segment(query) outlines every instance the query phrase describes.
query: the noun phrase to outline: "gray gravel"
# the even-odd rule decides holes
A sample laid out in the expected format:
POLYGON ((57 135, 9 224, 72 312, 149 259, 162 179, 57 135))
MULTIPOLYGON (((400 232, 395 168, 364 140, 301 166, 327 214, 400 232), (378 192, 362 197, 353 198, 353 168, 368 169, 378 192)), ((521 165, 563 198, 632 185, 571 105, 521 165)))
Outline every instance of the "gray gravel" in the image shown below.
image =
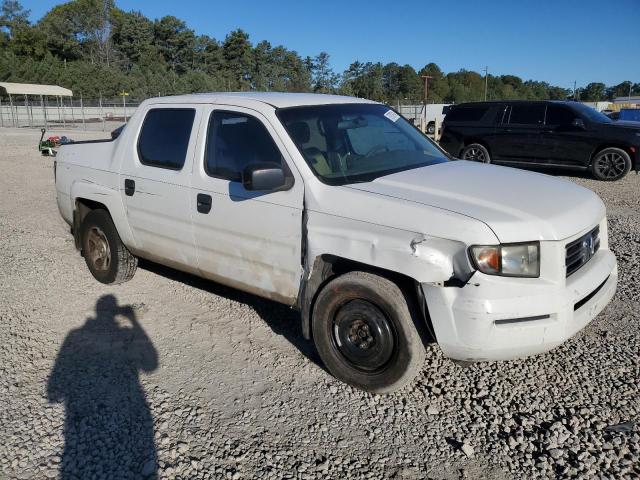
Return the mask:
POLYGON ((618 183, 600 183, 583 177, 569 178, 598 192, 609 208, 611 244, 619 259, 620 285, 614 301, 585 331, 551 353, 520 361, 480 364, 464 369, 443 358, 437 347, 430 345, 424 370, 412 387, 391 396, 368 395, 337 382, 323 370, 312 346, 302 339, 296 314, 286 307, 150 264, 144 264, 130 283, 112 288, 93 281, 56 209, 51 159, 40 158, 35 149, 38 131, 0 129, 0 461, 0 478, 427 478, 638 478, 640 474, 640 354, 638 337, 640 258, 639 178, 634 173, 618 183))

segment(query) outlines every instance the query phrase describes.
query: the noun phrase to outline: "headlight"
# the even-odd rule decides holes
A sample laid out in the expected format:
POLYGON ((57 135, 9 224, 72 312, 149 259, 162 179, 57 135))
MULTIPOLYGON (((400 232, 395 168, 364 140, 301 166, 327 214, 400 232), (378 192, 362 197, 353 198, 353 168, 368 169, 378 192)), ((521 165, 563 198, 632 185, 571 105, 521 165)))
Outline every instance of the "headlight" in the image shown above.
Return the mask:
POLYGON ((470 255, 472 262, 476 269, 486 274, 493 275, 534 278, 539 277, 540 272, 539 249, 539 242, 519 244, 508 244, 492 246, 473 246, 469 248, 470 255))

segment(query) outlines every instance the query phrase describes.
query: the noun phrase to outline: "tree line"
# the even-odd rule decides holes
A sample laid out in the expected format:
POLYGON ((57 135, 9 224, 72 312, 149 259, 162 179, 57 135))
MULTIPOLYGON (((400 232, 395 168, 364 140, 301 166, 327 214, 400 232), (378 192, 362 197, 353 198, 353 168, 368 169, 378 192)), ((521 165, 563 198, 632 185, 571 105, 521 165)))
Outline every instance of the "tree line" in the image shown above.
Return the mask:
MULTIPOLYGON (((135 11, 126 12, 118 8, 113 0, 73 0, 54 7, 35 24, 29 20, 30 13, 16 0, 3 0, 0 9, 0 81, 54 84, 61 85, 87 97, 114 96, 123 91, 140 100, 150 96, 212 91, 270 91, 336 93, 357 96, 390 103, 419 103, 423 96, 423 75, 430 75, 429 103, 454 103, 482 100, 485 94, 485 77, 478 72, 466 70, 445 73, 434 63, 428 63, 418 71, 409 65, 387 64, 355 61, 342 73, 334 72, 327 52, 321 52, 314 57, 303 57, 293 50, 264 41, 252 44, 247 33, 240 29, 232 31, 222 40, 197 34, 178 18, 168 15, 154 21, 135 11)), ((594 82, 575 92, 543 81, 524 80, 514 75, 486 75, 486 90, 488 99, 563 99, 576 97, 586 101, 606 100, 621 96, 640 94, 640 83, 625 82, 612 86, 594 82)))

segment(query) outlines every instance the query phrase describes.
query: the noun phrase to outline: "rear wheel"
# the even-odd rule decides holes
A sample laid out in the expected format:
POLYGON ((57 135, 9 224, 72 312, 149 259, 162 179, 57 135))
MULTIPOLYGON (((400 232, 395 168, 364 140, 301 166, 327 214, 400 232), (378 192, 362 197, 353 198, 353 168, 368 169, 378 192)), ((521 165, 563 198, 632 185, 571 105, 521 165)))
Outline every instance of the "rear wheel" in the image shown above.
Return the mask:
POLYGON ((606 148, 596 154, 592 162, 591 169, 595 178, 606 181, 613 181, 618 180, 627 175, 631 168, 631 159, 628 153, 621 149, 617 148, 606 148))
POLYGON ((463 150, 461 156, 462 159, 484 163, 490 163, 491 161, 489 153, 487 149, 482 145, 478 143, 473 143, 466 146, 463 150))
POLYGON ((337 378, 353 386, 369 392, 386 393, 400 389, 411 381, 423 366, 425 349, 414 322, 418 320, 414 308, 397 285, 388 279, 366 272, 351 272, 342 275, 333 280, 318 294, 313 311, 313 336, 318 351, 329 372, 337 378))
POLYGON ((81 227, 82 251, 87 266, 95 279, 102 283, 109 284, 117 284, 125 282, 132 278, 137 268, 137 258, 131 254, 121 240, 110 216, 105 210, 99 209, 90 211, 83 220, 81 227))
POLYGON ((427 133, 432 135, 433 134, 435 133, 435 123, 433 122, 429 122, 427 126, 427 133))

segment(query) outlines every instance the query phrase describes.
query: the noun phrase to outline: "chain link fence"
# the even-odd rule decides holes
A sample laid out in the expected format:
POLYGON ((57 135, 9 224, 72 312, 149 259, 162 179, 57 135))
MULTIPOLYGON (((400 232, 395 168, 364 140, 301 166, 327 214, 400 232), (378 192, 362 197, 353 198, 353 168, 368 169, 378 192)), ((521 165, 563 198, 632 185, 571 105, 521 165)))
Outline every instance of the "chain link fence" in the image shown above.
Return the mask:
POLYGON ((399 102, 394 106, 403 117, 414 124, 414 125, 419 127, 422 114, 423 104, 412 104, 404 105, 399 102))
MULTIPOLYGON (((27 96, 13 96, 10 103, 8 97, 0 97, 0 127, 35 128, 60 129, 107 130, 115 123, 124 123, 132 116, 136 109, 144 99, 116 98, 49 97, 27 96)), ((423 104, 403 104, 399 101, 392 106, 404 117, 415 125, 420 127, 423 104)))
POLYGON ((123 98, 110 99, 98 98, 51 97, 25 96, 13 96, 10 103, 8 97, 0 97, 0 127, 23 127, 32 128, 63 129, 76 128, 85 130, 89 127, 94 130, 102 124, 102 130, 106 131, 109 123, 117 122, 122 123, 126 122, 136 110, 142 100, 123 98))

